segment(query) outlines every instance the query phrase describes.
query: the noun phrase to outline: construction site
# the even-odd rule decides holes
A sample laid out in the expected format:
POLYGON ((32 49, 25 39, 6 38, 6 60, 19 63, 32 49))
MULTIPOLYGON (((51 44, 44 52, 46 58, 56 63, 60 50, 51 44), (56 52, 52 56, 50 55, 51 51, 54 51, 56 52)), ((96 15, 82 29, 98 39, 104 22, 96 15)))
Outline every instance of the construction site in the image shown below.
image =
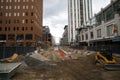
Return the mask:
MULTIPOLYGON (((4 66, 4 70, 8 68, 5 68, 5 64, 9 64, 7 67, 11 64, 19 63, 15 70, 14 68, 13 71, 15 71, 15 72, 12 76, 6 76, 10 78, 9 79, 4 77, 3 78, 0 76, 1 77, 0 80, 119 80, 120 78, 119 73, 120 75, 120 72, 119 67, 114 67, 118 69, 114 69, 108 68, 110 69, 104 69, 106 68, 102 66, 104 65, 98 65, 95 63, 96 59, 95 60, 96 52, 94 51, 90 51, 85 48, 86 49, 82 50, 73 49, 69 47, 59 47, 52 48, 54 47, 49 48, 46 50, 42 49, 39 47, 33 52, 27 53, 27 54, 23 56, 24 55, 19 55, 15 54, 9 58, 7 58, 3 60, 1 60, 1 65, 4 66)), ((117 62, 118 63, 116 63, 112 65, 118 64, 119 66, 120 61, 120 55, 118 54, 113 54, 113 56, 117 62)), ((2 74, 2 70, 0 68, 0 75, 2 74)))

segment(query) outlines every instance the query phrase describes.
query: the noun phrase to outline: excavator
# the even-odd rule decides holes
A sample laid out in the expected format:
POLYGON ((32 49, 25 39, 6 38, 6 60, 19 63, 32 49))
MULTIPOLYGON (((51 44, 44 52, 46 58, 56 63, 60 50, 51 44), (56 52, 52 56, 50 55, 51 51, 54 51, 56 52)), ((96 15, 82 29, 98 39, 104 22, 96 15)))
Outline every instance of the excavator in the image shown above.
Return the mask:
POLYGON ((102 51, 96 52, 95 59, 95 64, 102 67, 106 70, 120 70, 120 63, 117 62, 115 58, 112 54, 112 51, 108 50, 100 50, 102 51))

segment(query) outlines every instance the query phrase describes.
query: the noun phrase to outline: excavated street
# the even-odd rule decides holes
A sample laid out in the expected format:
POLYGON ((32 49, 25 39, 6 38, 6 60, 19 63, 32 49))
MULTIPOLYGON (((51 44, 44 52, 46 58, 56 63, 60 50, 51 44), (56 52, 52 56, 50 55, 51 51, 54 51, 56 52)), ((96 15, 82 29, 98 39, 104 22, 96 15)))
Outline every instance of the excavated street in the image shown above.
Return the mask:
MULTIPOLYGON (((67 55, 71 55, 71 57, 67 56, 68 59, 66 61, 64 58, 60 53, 60 52, 53 50, 55 49, 50 49, 46 51, 42 50, 41 50, 37 52, 28 54, 25 58, 22 65, 19 68, 16 75, 12 77, 12 80, 119 80, 120 78, 120 71, 109 71, 105 70, 101 67, 95 65, 95 61, 94 56, 95 58, 95 52, 85 50, 79 51, 81 50, 75 50, 68 48, 64 48, 69 54, 67 55)), ((120 57, 118 56, 116 56, 117 60, 120 61, 120 57)))

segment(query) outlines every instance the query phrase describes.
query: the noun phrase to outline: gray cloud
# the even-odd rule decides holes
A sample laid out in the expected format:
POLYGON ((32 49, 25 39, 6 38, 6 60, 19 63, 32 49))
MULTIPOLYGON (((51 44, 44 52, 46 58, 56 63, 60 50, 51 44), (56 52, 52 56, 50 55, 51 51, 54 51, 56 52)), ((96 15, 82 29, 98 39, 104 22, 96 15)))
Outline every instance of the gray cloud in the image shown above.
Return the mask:
MULTIPOLYGON (((64 27, 67 23, 68 25, 68 11, 67 13, 68 9, 68 5, 67 1, 69 0, 43 0, 44 2, 44 11, 43 15, 44 13, 43 18, 44 18, 43 21, 43 25, 46 25, 50 27, 50 30, 53 36, 54 36, 57 43, 59 42, 60 36, 61 38, 64 31, 64 27)), ((109 3, 110 3, 110 0, 93 0, 93 13, 96 13, 102 9, 99 8, 104 7, 109 3)))

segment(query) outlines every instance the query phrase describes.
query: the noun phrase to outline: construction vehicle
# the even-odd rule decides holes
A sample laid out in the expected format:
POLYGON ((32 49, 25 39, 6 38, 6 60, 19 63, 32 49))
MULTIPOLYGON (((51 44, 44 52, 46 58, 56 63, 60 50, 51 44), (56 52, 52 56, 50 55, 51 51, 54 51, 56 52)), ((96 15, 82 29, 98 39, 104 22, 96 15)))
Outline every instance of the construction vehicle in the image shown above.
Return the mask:
POLYGON ((115 58, 115 56, 114 58, 111 51, 103 50, 99 51, 101 52, 96 52, 95 59, 96 66, 97 65, 101 66, 105 69, 108 70, 120 70, 120 64, 118 63, 117 62, 115 58))

